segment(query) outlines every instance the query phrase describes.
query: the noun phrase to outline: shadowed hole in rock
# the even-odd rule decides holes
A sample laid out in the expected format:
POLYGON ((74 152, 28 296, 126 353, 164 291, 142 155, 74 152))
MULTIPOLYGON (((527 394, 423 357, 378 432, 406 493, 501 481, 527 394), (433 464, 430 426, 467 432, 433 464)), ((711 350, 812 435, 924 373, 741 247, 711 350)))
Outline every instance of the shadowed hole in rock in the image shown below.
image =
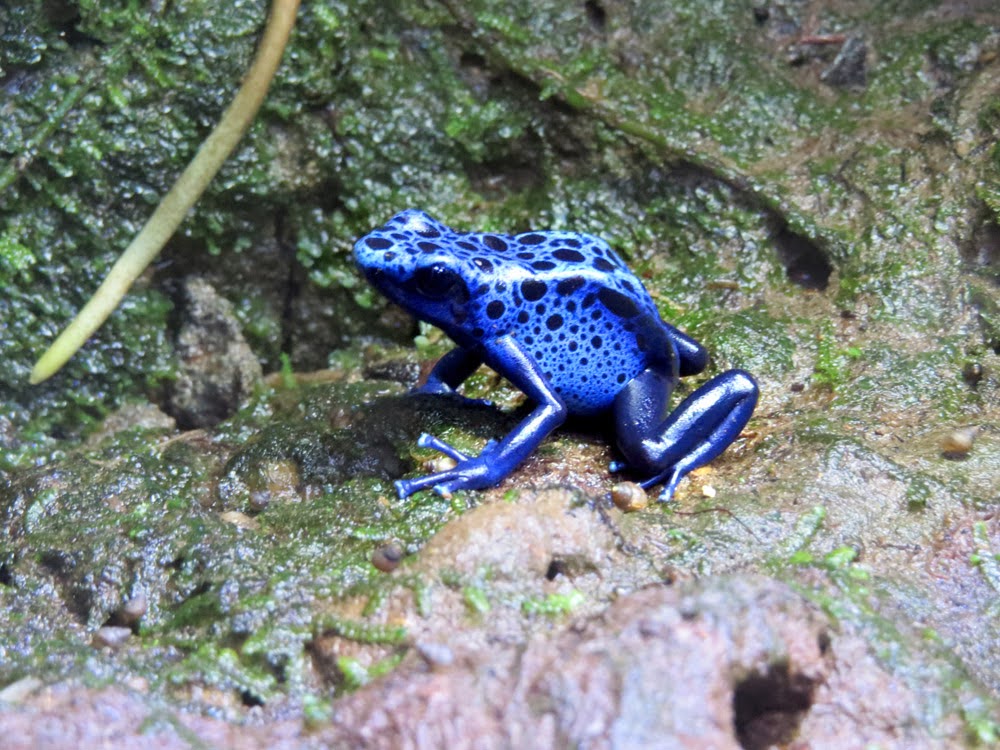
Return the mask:
POLYGON ((824 252, 812 241, 790 230, 786 225, 782 225, 774 232, 772 239, 780 261, 785 267, 789 280, 803 288, 821 290, 826 289, 832 271, 832 267, 824 252))
POLYGON ((553 580, 560 575, 565 575, 566 571, 566 564, 561 560, 554 558, 550 563, 546 571, 545 576, 547 580, 553 580))
POLYGON ((831 636, 825 631, 820 633, 817 640, 818 642, 818 647, 821 655, 825 656, 828 652, 831 645, 831 636))
POLYGON ((981 221, 974 231, 970 240, 962 249, 962 256, 966 263, 972 270, 981 274, 995 283, 1000 284, 1000 224, 993 221, 981 221))
POLYGON ((973 217, 974 228, 970 236, 961 246, 961 253, 965 268, 975 277, 970 280, 971 303, 978 312, 984 342, 995 354, 1000 354, 1000 326, 996 322, 997 301, 995 291, 1000 285, 1000 225, 983 205, 979 210, 979 214, 973 217))
POLYGON ((606 24, 606 12, 602 4, 593 0, 586 0, 584 5, 587 16, 593 28, 598 31, 604 31, 606 24))
POLYGON ((0 564, 0 585, 7 586, 13 586, 13 578, 12 573, 7 563, 0 564))
POLYGON ((801 722, 811 705, 815 686, 814 682, 802 675, 790 673, 786 664, 773 664, 765 674, 755 674, 748 677, 736 686, 733 699, 734 727, 741 747, 747 750, 763 750, 775 746, 783 746, 795 739, 801 722))
POLYGON ((265 701, 260 697, 256 695, 248 689, 244 689, 240 695, 242 704, 248 708, 261 706, 265 706, 265 701))

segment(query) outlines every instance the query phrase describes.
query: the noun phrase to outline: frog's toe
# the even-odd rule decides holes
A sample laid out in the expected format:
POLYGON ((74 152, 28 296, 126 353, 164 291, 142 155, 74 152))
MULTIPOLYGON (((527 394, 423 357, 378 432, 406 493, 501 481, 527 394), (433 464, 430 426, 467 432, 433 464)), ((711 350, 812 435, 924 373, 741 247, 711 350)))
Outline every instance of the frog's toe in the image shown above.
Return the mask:
POLYGON ((648 489, 662 483, 663 487, 658 498, 659 502, 669 502, 672 498, 674 491, 685 473, 675 467, 671 467, 666 470, 652 477, 638 483, 644 489, 648 489))
POLYGON ((493 400, 473 398, 462 396, 463 402, 465 405, 473 407, 493 407, 494 403, 493 400))
POLYGON ((433 491, 441 497, 447 500, 450 500, 453 494, 449 483, 442 483, 434 486, 433 491))
POLYGON ((438 485, 442 483, 454 474, 449 471, 424 476, 412 479, 404 479, 396 480, 394 484, 400 499, 404 499, 420 491, 427 489, 436 489, 438 485))
POLYGON ((657 478, 657 482, 664 481, 663 487, 657 500, 662 503, 670 502, 677 487, 684 474, 676 469, 672 469, 671 471, 657 478))
POLYGON ((422 433, 417 442, 418 446, 425 448, 430 448, 436 450, 458 462, 468 461, 469 457, 456 449, 449 444, 434 436, 427 433, 422 433))

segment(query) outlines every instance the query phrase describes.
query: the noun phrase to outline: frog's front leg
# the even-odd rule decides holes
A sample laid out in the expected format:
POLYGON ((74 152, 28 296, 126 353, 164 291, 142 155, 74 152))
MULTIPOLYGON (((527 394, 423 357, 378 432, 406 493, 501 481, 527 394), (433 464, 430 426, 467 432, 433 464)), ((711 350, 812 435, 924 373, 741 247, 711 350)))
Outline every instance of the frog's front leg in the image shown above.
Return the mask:
POLYGON ((646 487, 664 483, 659 501, 668 501, 684 475, 719 455, 736 439, 748 421, 756 405, 759 391, 755 380, 744 370, 731 370, 718 375, 693 392, 671 413, 664 418, 668 399, 674 384, 673 377, 653 369, 648 369, 627 384, 615 399, 614 412, 618 444, 631 469, 653 475, 641 484, 646 487))
POLYGON ((487 400, 469 398, 456 393, 456 389, 476 371, 483 361, 483 353, 479 349, 473 350, 458 346, 439 359, 423 384, 413 389, 412 393, 450 394, 467 404, 479 406, 492 406, 491 402, 487 400))
POLYGON ((429 374, 425 383, 415 388, 413 392, 422 393, 452 393, 477 370, 483 361, 482 352, 468 349, 459 346, 449 352, 438 360, 429 374))
POLYGON ((432 488, 444 495, 459 489, 481 489, 495 485, 508 475, 529 456, 549 433, 565 421, 567 410, 561 398, 552 388, 532 357, 513 337, 506 335, 483 346, 483 361, 506 378, 537 405, 532 412, 510 433, 501 441, 488 443, 478 457, 469 457, 430 435, 421 436, 420 445, 432 447, 453 458, 458 462, 455 468, 412 480, 397 480, 396 485, 399 496, 404 498, 417 491, 432 488))

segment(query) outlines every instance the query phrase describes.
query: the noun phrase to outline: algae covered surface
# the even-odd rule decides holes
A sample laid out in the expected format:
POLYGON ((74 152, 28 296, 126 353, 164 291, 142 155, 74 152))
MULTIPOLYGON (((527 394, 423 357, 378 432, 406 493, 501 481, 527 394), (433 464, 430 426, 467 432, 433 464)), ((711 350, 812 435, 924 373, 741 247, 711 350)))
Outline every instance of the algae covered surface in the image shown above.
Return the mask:
MULTIPOLYGON (((266 3, 37 3, 0 8, 0 372, 0 678, 1 722, 30 716, 41 685, 122 686, 161 711, 195 710, 232 722, 297 720, 323 733, 428 669, 474 665, 497 643, 544 654, 548 637, 576 664, 566 627, 587 618, 597 643, 611 603, 649 585, 688 586, 695 613, 734 603, 717 621, 774 605, 830 646, 799 662, 774 644, 759 675, 738 658, 703 673, 730 675, 732 741, 748 748, 831 736, 820 707, 841 704, 882 745, 986 744, 997 738, 1000 688, 1000 168, 1000 14, 987 2, 693 2, 674 9, 652 1, 305 3, 285 61, 257 122, 167 249, 101 331, 59 376, 37 388, 26 385, 32 362, 83 303, 211 127, 237 85, 266 16, 266 3), (473 452, 517 423, 520 395, 484 369, 464 389, 495 407, 405 394, 449 344, 372 294, 350 263, 352 241, 402 208, 420 207, 453 226, 476 230, 572 229, 605 237, 644 281, 666 318, 701 340, 713 354, 709 374, 740 366, 759 377, 763 397, 746 434, 717 461, 684 482, 672 504, 626 514, 610 506, 609 436, 570 424, 494 491, 396 499, 391 481, 438 458, 415 444, 424 429, 473 452), (267 373, 222 420, 197 425, 177 409, 179 385, 201 376, 217 388, 211 332, 245 340, 247 356, 267 373), (191 278, 206 288, 198 337, 192 334, 191 278), (872 709, 873 684, 898 701, 872 709)), ((623 697, 616 726, 644 726, 623 697)), ((581 740, 569 721, 552 743, 581 740)))

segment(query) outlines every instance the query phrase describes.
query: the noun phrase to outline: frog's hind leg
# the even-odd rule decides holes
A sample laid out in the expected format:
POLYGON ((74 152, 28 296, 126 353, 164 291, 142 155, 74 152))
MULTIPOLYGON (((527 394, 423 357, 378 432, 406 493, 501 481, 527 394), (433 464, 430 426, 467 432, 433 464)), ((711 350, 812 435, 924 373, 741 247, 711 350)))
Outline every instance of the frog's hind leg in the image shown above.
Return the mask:
POLYGON ((692 470, 712 460, 734 441, 748 421, 756 405, 759 391, 756 382, 750 374, 741 370, 731 370, 714 377, 690 395, 672 412, 664 418, 673 380, 650 368, 626 385, 615 401, 614 414, 618 445, 632 470, 653 475, 641 484, 646 487, 665 483, 659 501, 669 500, 681 479, 692 470))

